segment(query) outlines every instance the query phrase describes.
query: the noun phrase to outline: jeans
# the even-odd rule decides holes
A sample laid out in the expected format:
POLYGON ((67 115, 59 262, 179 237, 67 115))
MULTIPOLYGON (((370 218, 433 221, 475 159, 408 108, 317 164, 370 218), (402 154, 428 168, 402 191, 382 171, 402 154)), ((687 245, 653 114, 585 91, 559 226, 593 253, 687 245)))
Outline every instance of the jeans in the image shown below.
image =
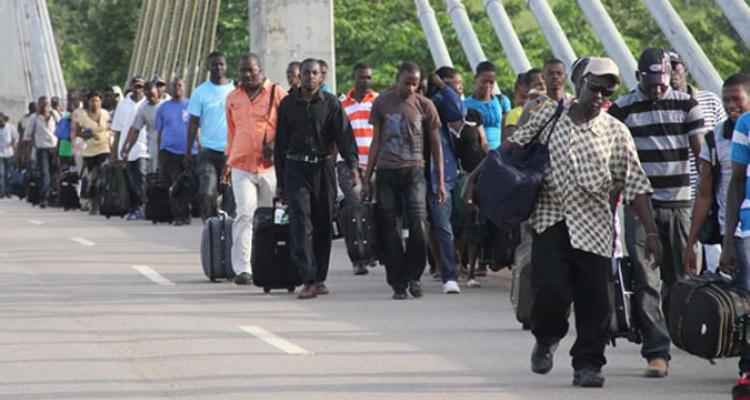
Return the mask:
MULTIPOLYGON (((183 172, 184 170, 183 160, 185 155, 175 154, 165 150, 161 150, 159 157, 159 166, 160 180, 170 187, 183 172)), ((170 196, 170 206, 172 215, 175 220, 189 220, 189 211, 188 204, 180 201, 170 196)))
MULTIPOLYGON (((661 300, 667 298, 669 288, 686 275, 683 269, 683 256, 688 237, 691 220, 691 208, 672 208, 654 207, 655 219, 663 252, 662 260, 656 260, 660 268, 654 268, 652 263, 646 257, 646 234, 642 224, 631 212, 625 212, 625 226, 626 244, 634 266, 634 280, 636 304, 635 311, 643 336, 642 356, 647 359, 662 358, 669 360, 671 343, 666 324, 664 305, 661 300)), ((701 259, 700 244, 696 243, 697 259, 699 264, 701 259)))
POLYGON ((127 162, 127 171, 128 181, 131 197, 131 207, 133 211, 145 205, 146 201, 146 181, 145 177, 148 172, 148 167, 149 159, 145 158, 139 158, 138 160, 127 162))
POLYGON ((316 164, 290 160, 286 160, 284 186, 288 202, 288 213, 290 229, 290 258, 293 266, 298 269, 305 284, 324 282, 327 278, 331 254, 333 209, 336 195, 336 188, 333 161, 327 160, 316 164))
POLYGON ((232 189, 236 205, 236 217, 233 222, 232 233, 233 237, 232 256, 232 265, 237 275, 244 272, 251 273, 250 259, 252 250, 253 218, 257 207, 272 207, 276 186, 276 179, 275 172, 271 170, 259 173, 251 173, 233 167, 231 176, 232 180, 232 189))
POLYGON ((451 192, 447 190, 445 203, 438 204, 437 197, 434 193, 430 192, 428 198, 430 205, 429 211, 431 224, 430 225, 431 231, 437 242, 437 248, 438 262, 443 283, 450 281, 457 281, 457 261, 452 224, 451 223, 452 205, 451 192))
POLYGON ((531 318, 532 332, 539 343, 551 344, 560 340, 566 335, 569 327, 568 320, 571 302, 573 303, 577 336, 574 344, 570 351, 573 368, 577 370, 584 368, 600 369, 606 362, 604 351, 609 338, 607 329, 610 313, 608 290, 608 281, 611 265, 610 258, 579 250, 572 247, 568 230, 565 222, 560 222, 540 234, 535 236, 532 243, 532 263, 531 280, 533 295, 533 302, 531 318))
POLYGON ((57 150, 53 148, 41 148, 36 150, 36 165, 39 170, 41 178, 40 197, 42 204, 46 204, 51 185, 54 152, 57 150))
POLYGON ((8 183, 9 185, 8 179, 11 172, 12 158, 0 157, 0 197, 8 195, 8 183))
POLYGON ((398 169, 378 169, 376 182, 377 190, 377 200, 382 226, 382 237, 387 279, 388 284, 396 291, 404 291, 407 287, 409 281, 419 281, 426 265, 427 255, 426 214, 426 185, 423 168, 419 167, 411 167, 398 169), (401 209, 405 203, 405 215, 409 232, 409 237, 404 250, 399 220, 402 215, 401 209))
MULTIPOLYGON (((734 279, 734 285, 737 287, 746 291, 750 291, 750 238, 745 238, 735 237, 736 249, 736 269, 734 279)), ((739 369, 741 373, 746 372, 750 372, 750 354, 743 354, 740 358, 739 365, 739 369)))
POLYGON ((208 149, 204 149, 198 154, 197 163, 197 171, 199 178, 199 182, 198 198, 201 214, 203 220, 217 215, 218 211, 217 199, 218 195, 218 185, 221 179, 221 175, 226 163, 226 155, 222 152, 208 149))

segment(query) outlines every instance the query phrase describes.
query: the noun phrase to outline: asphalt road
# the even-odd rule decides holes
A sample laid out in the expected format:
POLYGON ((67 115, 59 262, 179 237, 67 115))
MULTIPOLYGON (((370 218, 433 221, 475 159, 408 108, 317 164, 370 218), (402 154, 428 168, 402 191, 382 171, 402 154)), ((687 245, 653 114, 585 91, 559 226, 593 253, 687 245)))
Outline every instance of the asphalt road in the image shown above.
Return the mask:
POLYGON ((281 290, 265 296, 259 288, 209 282, 202 274, 199 258, 200 221, 186 228, 127 221, 53 209, 39 210, 17 200, 0 199, 0 400, 91 399, 446 399, 647 399, 727 399, 736 374, 736 360, 718 360, 717 366, 675 350, 670 377, 659 381, 640 377, 644 364, 635 345, 624 343, 609 349, 605 390, 572 388, 569 350, 572 332, 557 352, 555 369, 545 377, 529 372, 529 354, 534 339, 516 323, 509 300, 510 273, 501 272, 484 279, 482 289, 464 289, 461 295, 442 295, 439 283, 425 277, 426 296, 420 300, 391 301, 382 266, 363 277, 353 277, 341 240, 335 243, 329 285, 333 294, 304 302, 281 290))

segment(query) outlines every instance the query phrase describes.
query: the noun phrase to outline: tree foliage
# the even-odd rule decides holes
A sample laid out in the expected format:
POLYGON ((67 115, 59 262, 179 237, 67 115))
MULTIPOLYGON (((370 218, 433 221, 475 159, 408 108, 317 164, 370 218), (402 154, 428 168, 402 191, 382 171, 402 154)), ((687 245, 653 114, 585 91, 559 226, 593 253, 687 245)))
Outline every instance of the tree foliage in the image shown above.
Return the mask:
MULTIPOLYGON (((335 0, 335 20, 337 79, 340 92, 347 90, 352 84, 351 68, 357 63, 365 62, 373 65, 375 85, 379 90, 392 84, 398 64, 406 59, 417 62, 427 71, 435 68, 412 0, 335 0)), ((48 0, 67 84, 72 87, 97 87, 125 81, 136 29, 140 0, 48 0)), ((713 0, 672 0, 673 4, 722 77, 741 70, 750 71, 750 60, 740 39, 713 0)), ((641 0, 602 0, 633 54, 637 56, 645 47, 671 47, 641 0)), ((226 53, 230 70, 235 68, 239 55, 249 48, 248 0, 223 0, 217 32, 217 47, 226 53)), ((604 55, 605 51, 584 17, 575 0, 548 0, 577 55, 604 55)), ((502 0, 532 66, 539 66, 553 54, 525 0, 502 0)), ((512 87, 515 77, 484 9, 483 0, 464 0, 467 12, 487 57, 499 66, 498 84, 507 91, 512 87)), ((430 0, 454 64, 464 77, 468 91, 472 85, 472 74, 442 0, 430 0)))

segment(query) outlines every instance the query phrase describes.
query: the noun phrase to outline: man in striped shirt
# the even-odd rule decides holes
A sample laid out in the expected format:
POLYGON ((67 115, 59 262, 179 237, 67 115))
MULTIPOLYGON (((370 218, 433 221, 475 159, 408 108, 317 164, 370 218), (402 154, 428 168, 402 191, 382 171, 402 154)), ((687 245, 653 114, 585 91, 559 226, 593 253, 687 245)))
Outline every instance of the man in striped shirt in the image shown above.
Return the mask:
POLYGON ((626 213, 626 241, 628 252, 632 257, 639 291, 636 295, 638 306, 635 311, 644 337, 641 355, 648 360, 647 377, 665 377, 668 372, 671 342, 660 305, 661 295, 666 293, 670 286, 684 275, 682 260, 689 233, 693 197, 691 192, 689 163, 690 153, 697 158, 700 151, 701 139, 706 132, 702 112, 698 102, 688 94, 673 90, 670 86, 671 66, 669 56, 663 49, 648 48, 644 51, 639 59, 637 77, 639 81, 638 87, 615 101, 609 112, 628 126, 634 139, 640 160, 654 190, 652 198, 658 230, 657 234, 664 250, 662 260, 651 260, 646 256, 645 245, 647 235, 640 224, 632 213, 626 213), (656 267, 661 266, 661 275, 656 267))
MULTIPOLYGON (((367 167, 369 151, 373 136, 373 127, 369 120, 373 103, 379 94, 371 89, 372 75, 372 69, 368 64, 358 63, 353 69, 354 87, 350 90, 342 101, 342 105, 350 121, 357 146, 358 153, 359 165, 362 171, 367 167)), ((353 265, 354 275, 366 275, 368 271, 365 265, 353 265)))

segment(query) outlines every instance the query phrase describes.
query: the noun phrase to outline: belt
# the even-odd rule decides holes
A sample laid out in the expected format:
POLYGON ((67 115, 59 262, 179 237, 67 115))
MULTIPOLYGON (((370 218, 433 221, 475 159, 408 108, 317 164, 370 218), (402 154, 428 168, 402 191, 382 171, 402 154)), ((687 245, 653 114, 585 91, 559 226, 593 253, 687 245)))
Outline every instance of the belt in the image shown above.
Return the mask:
POLYGON ((298 154, 287 154, 286 157, 289 160, 304 162, 314 164, 316 164, 329 159, 331 157, 327 155, 322 156, 320 155, 298 154))

